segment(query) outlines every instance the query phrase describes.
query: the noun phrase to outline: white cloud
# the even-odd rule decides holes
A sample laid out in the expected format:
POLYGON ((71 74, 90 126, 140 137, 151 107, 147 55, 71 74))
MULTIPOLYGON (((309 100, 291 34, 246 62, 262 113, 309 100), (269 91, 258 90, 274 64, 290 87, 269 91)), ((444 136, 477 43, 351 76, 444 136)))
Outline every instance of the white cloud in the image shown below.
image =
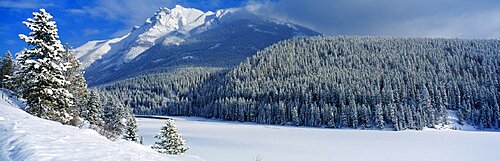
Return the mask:
POLYGON ((0 1, 0 8, 17 9, 36 9, 44 7, 54 6, 54 4, 52 3, 45 2, 33 0, 23 1, 18 1, 6 0, 2 0, 4 1, 0 1))
POLYGON ((88 13, 84 10, 82 9, 69 9, 65 10, 67 13, 74 14, 83 14, 88 13))
POLYGON ((407 36, 441 37, 454 38, 500 38, 500 10, 497 9, 493 10, 488 10, 462 14, 452 17, 427 17, 410 20, 402 22, 393 28, 382 32, 390 34, 399 34, 407 36))
POLYGON ((17 42, 19 41, 8 39, 4 41, 2 41, 2 42, 7 45, 11 46, 17 44, 15 43, 19 43, 17 42))
POLYGON ((447 37, 470 38, 500 38, 500 1, 490 0, 467 1, 459 0, 358 0, 298 0, 256 1, 252 0, 247 3, 246 8, 251 11, 257 14, 268 15, 280 19, 291 21, 329 35, 372 35, 395 36, 428 37, 447 37))
POLYGON ((116 31, 112 34, 111 33, 111 37, 117 38, 115 37, 121 37, 130 32, 131 30, 131 28, 122 28, 124 29, 120 29, 116 31))
POLYGON ((88 36, 95 35, 101 33, 101 30, 97 29, 84 29, 83 32, 84 36, 88 36))
POLYGON ((73 9, 68 11, 76 13, 84 12, 91 15, 95 17, 102 17, 109 20, 120 21, 132 26, 137 25, 142 23, 157 10, 161 7, 174 5, 174 0, 96 0, 95 5, 91 6, 86 6, 80 9, 73 9))

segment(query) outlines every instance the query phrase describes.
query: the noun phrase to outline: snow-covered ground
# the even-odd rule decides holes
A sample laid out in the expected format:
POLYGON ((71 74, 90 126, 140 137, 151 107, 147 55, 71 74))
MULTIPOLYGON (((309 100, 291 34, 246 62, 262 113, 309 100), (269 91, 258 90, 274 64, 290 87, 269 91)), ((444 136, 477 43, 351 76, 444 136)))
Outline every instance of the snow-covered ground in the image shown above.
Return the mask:
MULTIPOLYGON (((447 119, 448 124, 442 125, 436 125, 434 128, 442 130, 451 130, 451 129, 467 131, 476 131, 476 128, 473 126, 466 124, 458 124, 459 120, 457 115, 457 111, 451 110, 447 110, 447 119)), ((486 130, 489 131, 493 131, 491 130, 486 130)))
MULTIPOLYGON (((332 160, 351 161, 484 161, 500 161, 500 132, 468 131, 442 130, 428 129, 421 131, 389 131, 334 129, 262 125, 250 123, 229 122, 192 117, 173 117, 187 145, 191 147, 187 154, 195 155, 210 161, 254 161, 258 158, 263 161, 328 161, 332 160)), ((156 141, 153 137, 164 123, 163 119, 138 118, 140 132, 145 140, 145 145, 152 144, 156 141)))
POLYGON ((66 160, 70 161, 79 160, 111 161, 140 160, 160 160, 164 161, 181 160, 199 160, 198 157, 185 155, 181 156, 177 156, 163 155, 156 152, 147 147, 127 141, 122 140, 116 141, 111 141, 100 135, 96 131, 87 129, 81 129, 71 126, 63 125, 59 123, 38 118, 31 115, 19 109, 13 100, 8 100, 0 92, 0 161, 32 161, 43 161, 66 160))

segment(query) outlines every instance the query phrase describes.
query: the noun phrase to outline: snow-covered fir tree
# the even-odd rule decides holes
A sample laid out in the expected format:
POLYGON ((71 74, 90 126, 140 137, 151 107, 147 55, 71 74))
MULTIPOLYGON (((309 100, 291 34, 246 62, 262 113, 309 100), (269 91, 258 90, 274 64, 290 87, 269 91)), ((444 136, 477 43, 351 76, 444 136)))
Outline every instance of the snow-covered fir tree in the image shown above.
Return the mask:
POLYGON ((125 129, 126 123, 127 118, 129 114, 126 110, 123 104, 120 102, 114 101, 118 99, 108 95, 102 95, 104 103, 103 105, 104 107, 104 113, 103 117, 104 123, 103 127, 107 133, 103 135, 111 139, 115 139, 120 137, 123 133, 125 129))
POLYGON ((73 52, 74 52, 71 46, 67 45, 65 45, 66 54, 64 54, 64 62, 68 62, 66 63, 72 67, 70 68, 64 72, 64 74, 67 79, 70 83, 69 86, 66 87, 73 96, 74 107, 76 107, 70 111, 74 114, 78 116, 80 111, 82 111, 82 108, 86 108, 87 103, 89 98, 89 92, 85 79, 83 75, 84 74, 82 70, 81 69, 81 63, 76 58, 73 52))
POLYGON ((28 35, 20 34, 19 37, 27 43, 29 48, 25 50, 17 56, 17 61, 19 66, 14 75, 19 82, 16 87, 22 97, 26 99, 29 106, 28 112, 39 117, 53 120, 65 123, 69 121, 70 117, 68 111, 73 104, 72 100, 74 98, 66 88, 70 83, 63 74, 70 67, 67 63, 63 61, 65 50, 59 39, 58 30, 52 16, 44 9, 40 9, 40 12, 34 12, 32 17, 23 22, 31 31, 28 35))
POLYGON ((91 124, 97 126, 101 126, 104 124, 103 115, 103 108, 100 102, 101 101, 98 94, 94 91, 90 91, 89 98, 86 105, 80 109, 79 114, 80 112, 80 117, 87 121, 91 124))
POLYGON ((12 55, 11 55, 10 51, 7 51, 5 55, 5 57, 2 62, 0 78, 1 83, 0 84, 1 88, 3 88, 12 89, 11 84, 11 77, 13 73, 14 67, 12 59, 12 55))
POLYGON ((382 106, 381 104, 377 104, 376 106, 375 104, 375 122, 378 128, 383 129, 385 125, 385 124, 383 116, 382 106))
POLYGON ((161 128, 160 133, 154 137, 160 140, 154 143, 156 144, 152 146, 152 148, 161 153, 177 155, 185 152, 189 149, 185 144, 183 139, 182 139, 180 134, 175 126, 174 122, 172 119, 168 119, 165 123, 165 125, 161 128))
POLYGON ((143 144, 142 143, 142 142, 139 135, 138 134, 138 129, 135 117, 134 118, 132 114, 132 116, 127 118, 126 127, 124 137, 124 139, 131 141, 132 141, 143 144))

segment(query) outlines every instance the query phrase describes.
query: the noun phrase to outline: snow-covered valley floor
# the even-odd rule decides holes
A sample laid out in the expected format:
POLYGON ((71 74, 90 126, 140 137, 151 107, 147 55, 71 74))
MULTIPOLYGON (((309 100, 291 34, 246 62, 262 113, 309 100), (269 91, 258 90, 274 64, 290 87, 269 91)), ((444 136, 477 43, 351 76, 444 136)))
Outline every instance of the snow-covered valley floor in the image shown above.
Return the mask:
MULTIPOLYGON (((210 161, 254 161, 258 158, 263 161, 331 161, 335 160, 344 161, 500 161, 500 132, 462 131, 428 129, 423 131, 388 131, 316 128, 264 125, 249 123, 229 122, 193 117, 170 117, 175 120, 177 126, 190 149, 187 154, 195 155, 210 161)), ((156 141, 153 137, 164 123, 163 119, 138 118, 140 133, 144 137, 145 145, 151 145, 156 141)))
POLYGON ((185 155, 179 156, 162 155, 147 147, 126 140, 111 141, 100 135, 96 131, 87 129, 82 129, 35 117, 18 108, 14 100, 10 100, 0 93, 0 161, 58 161, 62 160, 67 161, 125 161, 129 160, 138 161, 150 161, 199 160, 198 157, 185 155))

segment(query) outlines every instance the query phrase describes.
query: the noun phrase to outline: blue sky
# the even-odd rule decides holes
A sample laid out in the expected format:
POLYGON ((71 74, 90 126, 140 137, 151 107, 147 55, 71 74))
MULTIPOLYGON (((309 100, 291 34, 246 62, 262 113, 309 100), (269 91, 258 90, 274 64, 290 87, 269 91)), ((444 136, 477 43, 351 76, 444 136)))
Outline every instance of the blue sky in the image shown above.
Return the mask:
POLYGON ((0 55, 2 55, 8 50, 15 52, 22 50, 26 45, 23 41, 18 38, 19 33, 28 34, 29 30, 21 23, 32 16, 32 12, 36 11, 40 8, 44 8, 53 15, 59 30, 60 39, 64 43, 68 43, 75 47, 79 46, 90 40, 105 39, 121 36, 132 29, 133 26, 140 25, 160 7, 172 7, 179 4, 185 7, 193 7, 205 11, 233 7, 240 7, 246 4, 246 1, 240 0, 147 0, 50 0, 0 0, 0 55))
POLYGON ((455 38, 500 39, 500 0, 0 0, 0 55, 9 50, 16 52, 21 50, 26 44, 17 38, 19 33, 28 34, 28 30, 21 22, 32 16, 31 13, 43 7, 54 16, 60 31, 59 33, 62 41, 77 47, 90 40, 105 39, 121 36, 131 30, 133 26, 140 25, 160 7, 172 7, 177 4, 206 11, 232 7, 242 7, 255 13, 299 24, 328 35, 365 35, 411 37, 434 37, 455 38))

